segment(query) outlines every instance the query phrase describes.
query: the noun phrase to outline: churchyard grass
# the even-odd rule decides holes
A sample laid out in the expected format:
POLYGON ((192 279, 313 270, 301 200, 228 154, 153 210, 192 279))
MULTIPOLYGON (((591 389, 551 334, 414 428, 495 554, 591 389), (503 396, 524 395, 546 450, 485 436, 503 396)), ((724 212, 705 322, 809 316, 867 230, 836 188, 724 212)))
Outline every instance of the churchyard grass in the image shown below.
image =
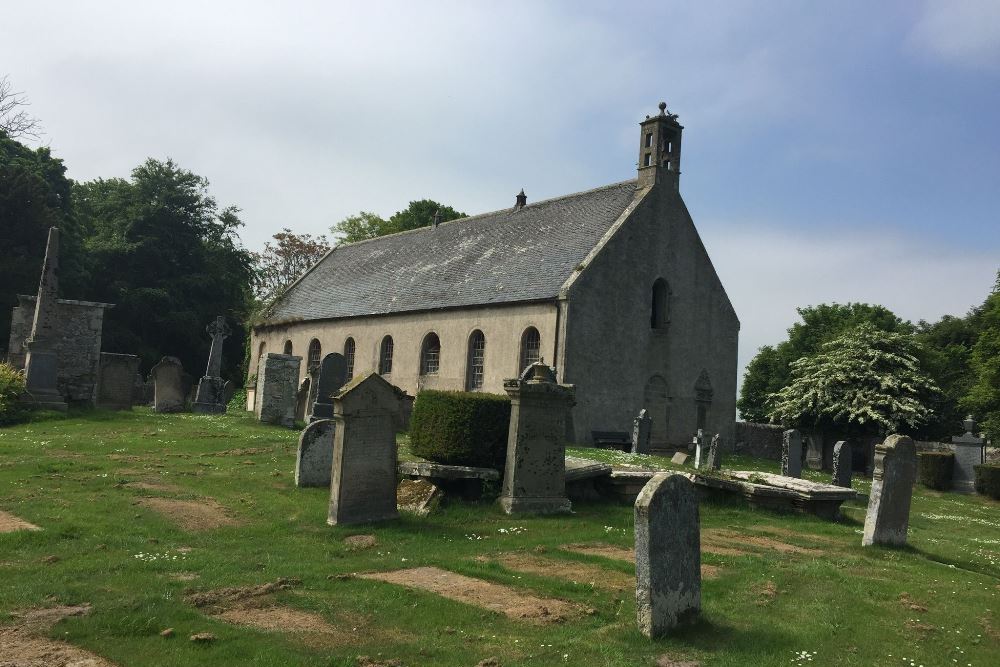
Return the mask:
MULTIPOLYGON (((996 665, 1000 654, 1000 502, 915 487, 907 549, 861 548, 864 500, 845 504, 843 522, 752 510, 735 501, 701 504, 703 582, 701 621, 658 641, 645 640, 636 628, 632 563, 560 548, 580 544, 631 549, 633 529, 631 506, 579 501, 570 517, 511 518, 492 503, 451 503, 426 518, 403 515, 398 521, 338 529, 326 525, 328 493, 321 489, 295 489, 293 477, 297 431, 259 424, 247 415, 160 415, 138 408, 131 413, 81 412, 0 429, 0 510, 43 528, 39 531, 0 532, 0 625, 10 628, 20 622, 14 611, 89 602, 91 613, 64 619, 44 633, 96 652, 119 665, 358 665, 358 655, 409 665, 466 666, 495 655, 503 665, 654 665, 660 656, 712 665, 996 665), (341 575, 432 565, 538 596, 569 601, 579 610, 560 622, 534 623, 398 585, 341 575), (264 609, 292 608, 328 622, 323 632, 277 632, 226 622, 214 608, 194 606, 187 594, 275 582, 283 577, 302 581, 259 600, 264 609), (187 500, 218 514, 219 526, 182 525, 157 499, 187 500), (345 537, 372 534, 378 543, 368 549, 352 549, 345 537), (193 643, 187 637, 200 631, 215 634, 214 642, 193 643), (159 636, 166 627, 175 629, 172 639, 159 636)), ((665 459, 574 447, 569 453, 613 462, 676 469, 665 459)), ((728 457, 722 467, 777 472, 778 463, 728 457)), ((828 482, 829 474, 805 470, 805 478, 828 482)), ((855 477, 853 488, 866 495, 871 483, 855 477)))

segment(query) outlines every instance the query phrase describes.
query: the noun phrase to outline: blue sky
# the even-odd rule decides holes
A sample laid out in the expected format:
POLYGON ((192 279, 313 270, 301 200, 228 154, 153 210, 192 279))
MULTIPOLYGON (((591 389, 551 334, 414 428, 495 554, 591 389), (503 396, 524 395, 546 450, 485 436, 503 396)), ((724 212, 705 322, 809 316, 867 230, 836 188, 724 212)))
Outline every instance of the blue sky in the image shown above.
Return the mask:
POLYGON ((685 126, 681 190, 743 323, 741 365, 763 344, 777 342, 795 319, 794 306, 833 301, 880 302, 910 320, 962 313, 985 298, 1000 262, 1000 1, 599 3, 575 2, 158 3, 112 2, 73 3, 37 1, 6 7, 0 42, 0 71, 28 95, 47 132, 44 138, 77 179, 125 175, 148 156, 171 158, 209 179, 220 202, 243 208, 245 244, 255 249, 282 227, 316 234, 359 209, 389 215, 414 199, 432 197, 472 214, 509 206, 522 186, 532 201, 632 178, 637 157, 638 122, 664 98, 685 126))

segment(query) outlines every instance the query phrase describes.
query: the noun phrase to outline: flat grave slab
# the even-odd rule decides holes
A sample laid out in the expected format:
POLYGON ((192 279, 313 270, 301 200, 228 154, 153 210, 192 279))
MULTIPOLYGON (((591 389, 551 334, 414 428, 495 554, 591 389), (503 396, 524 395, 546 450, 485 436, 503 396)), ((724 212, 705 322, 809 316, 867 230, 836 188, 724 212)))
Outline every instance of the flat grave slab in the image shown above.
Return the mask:
POLYGON ((852 489, 769 473, 750 471, 727 471, 724 476, 684 473, 700 488, 713 492, 741 495, 753 506, 779 510, 804 512, 832 520, 838 518, 840 505, 845 501, 856 499, 857 493, 852 489))

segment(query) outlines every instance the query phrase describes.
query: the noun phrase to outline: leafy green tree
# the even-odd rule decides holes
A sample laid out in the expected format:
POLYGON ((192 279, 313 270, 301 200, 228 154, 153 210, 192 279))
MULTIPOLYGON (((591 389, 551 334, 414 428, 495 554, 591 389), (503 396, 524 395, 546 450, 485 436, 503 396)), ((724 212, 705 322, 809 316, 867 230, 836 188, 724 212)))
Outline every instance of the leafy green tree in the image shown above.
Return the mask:
POLYGON ((968 392, 961 402, 961 408, 973 414, 980 422, 988 437, 995 443, 1000 439, 1000 274, 998 274, 997 283, 981 310, 981 330, 969 358, 972 382, 968 392))
POLYGON ((970 363, 972 350, 977 341, 982 324, 982 308, 976 308, 964 317, 947 315, 935 323, 919 322, 915 337, 921 348, 920 358, 922 367, 935 381, 942 390, 929 406, 933 414, 931 420, 919 429, 918 434, 922 439, 943 440, 962 431, 961 424, 964 414, 961 402, 971 389, 974 382, 974 375, 970 363))
POLYGON ((331 232, 343 243, 349 243, 432 225, 436 213, 440 222, 445 222, 467 216, 466 214, 430 199, 424 199, 410 202, 407 208, 394 214, 387 220, 373 213, 362 211, 355 215, 349 216, 331 228, 331 232))
POLYGON ((808 426, 833 427, 850 434, 884 434, 901 430, 913 431, 932 416, 926 404, 939 390, 934 381, 921 371, 918 357, 919 347, 910 334, 886 331, 869 322, 864 322, 822 345, 819 354, 802 357, 791 364, 791 382, 770 398, 773 406, 769 414, 771 421, 789 426, 808 426))

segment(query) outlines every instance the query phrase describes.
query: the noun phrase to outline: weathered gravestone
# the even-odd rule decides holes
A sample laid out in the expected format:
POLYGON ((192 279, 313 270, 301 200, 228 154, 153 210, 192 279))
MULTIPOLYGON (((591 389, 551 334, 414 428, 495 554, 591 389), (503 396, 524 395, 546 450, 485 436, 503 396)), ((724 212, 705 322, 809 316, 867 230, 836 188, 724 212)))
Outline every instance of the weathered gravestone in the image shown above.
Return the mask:
POLYGON ((565 488, 565 420, 570 408, 575 404, 575 387, 556 384, 553 370, 540 361, 531 365, 520 378, 504 380, 504 389, 511 398, 511 412, 504 479, 499 503, 507 514, 545 514, 569 512, 571 507, 565 488))
POLYGON ((814 470, 819 470, 823 469, 824 461, 824 449, 822 432, 818 433, 811 433, 806 436, 806 464, 809 469, 814 470))
POLYGON ((660 637, 679 624, 693 620, 699 615, 701 598, 700 547, 700 531, 697 495, 693 484, 681 473, 657 473, 643 488, 634 504, 637 620, 640 632, 651 638, 660 637))
POLYGON ((333 525, 352 524, 392 519, 397 517, 397 448, 395 436, 394 420, 399 411, 399 392, 376 372, 365 376, 357 377, 334 398, 334 413, 335 429, 328 524, 333 525))
POLYGON ((909 437, 900 435, 891 435, 875 447, 875 467, 863 534, 862 545, 902 546, 906 544, 909 514, 912 496, 912 489, 916 478, 917 462, 915 445, 909 437))
POLYGON ((832 484, 838 486, 848 488, 852 488, 852 451, 851 444, 847 441, 839 441, 834 445, 833 454, 833 469, 832 484))
POLYGON ((296 393, 296 421, 305 421, 306 415, 309 405, 311 405, 310 398, 312 382, 311 377, 307 376, 301 383, 296 393))
POLYGON ((794 428, 783 432, 783 440, 781 474, 785 476, 797 478, 801 478, 802 462, 802 440, 800 432, 794 428))
POLYGON ((955 455, 953 471, 953 490, 965 493, 972 493, 975 489, 975 475, 974 466, 985 463, 985 439, 976 436, 976 423, 971 416, 967 416, 963 423, 966 432, 961 436, 952 437, 951 448, 955 455))
POLYGON ((631 452, 635 454, 649 454, 651 451, 651 433, 652 419, 648 414, 644 407, 633 421, 632 442, 632 447, 631 452))
POLYGON ((195 399, 192 406, 194 413, 225 413, 228 405, 225 396, 225 387, 226 381, 221 378, 222 357, 223 341, 233 333, 222 316, 217 316, 213 322, 206 326, 206 331, 212 339, 205 375, 200 379, 195 399))
POLYGON ((130 410, 133 404, 134 394, 134 385, 138 372, 140 358, 134 355, 105 353, 103 351, 100 355, 98 381, 97 406, 117 410, 130 410))
POLYGON ((179 412, 184 410, 187 396, 184 387, 184 372, 180 361, 177 357, 165 356, 150 370, 150 376, 154 385, 154 412, 165 413, 179 412))
POLYGON ((684 465, 689 457, 689 455, 685 453, 681 452, 677 452, 671 457, 671 462, 678 465, 684 465))
POLYGON ((706 454, 706 447, 705 436, 702 429, 698 429, 697 434, 694 436, 693 441, 695 449, 695 459, 694 466, 697 470, 701 468, 706 454))
POLYGON ((333 397, 343 387, 347 377, 347 363, 345 357, 337 352, 325 355, 320 365, 314 401, 311 407, 310 420, 329 418, 333 416, 333 397))
POLYGON ((720 470, 722 454, 721 449, 721 434, 715 434, 711 439, 709 446, 707 455, 704 464, 704 468, 708 470, 720 470))
POLYGON ((296 395, 301 357, 289 355, 269 353, 260 360, 257 377, 257 389, 255 397, 255 413, 260 422, 293 427, 295 422, 296 395))
POLYGON ((298 487, 329 487, 331 482, 331 473, 333 457, 333 445, 335 429, 335 422, 331 420, 318 420, 311 423, 301 432, 298 445, 295 472, 295 482, 298 487))

